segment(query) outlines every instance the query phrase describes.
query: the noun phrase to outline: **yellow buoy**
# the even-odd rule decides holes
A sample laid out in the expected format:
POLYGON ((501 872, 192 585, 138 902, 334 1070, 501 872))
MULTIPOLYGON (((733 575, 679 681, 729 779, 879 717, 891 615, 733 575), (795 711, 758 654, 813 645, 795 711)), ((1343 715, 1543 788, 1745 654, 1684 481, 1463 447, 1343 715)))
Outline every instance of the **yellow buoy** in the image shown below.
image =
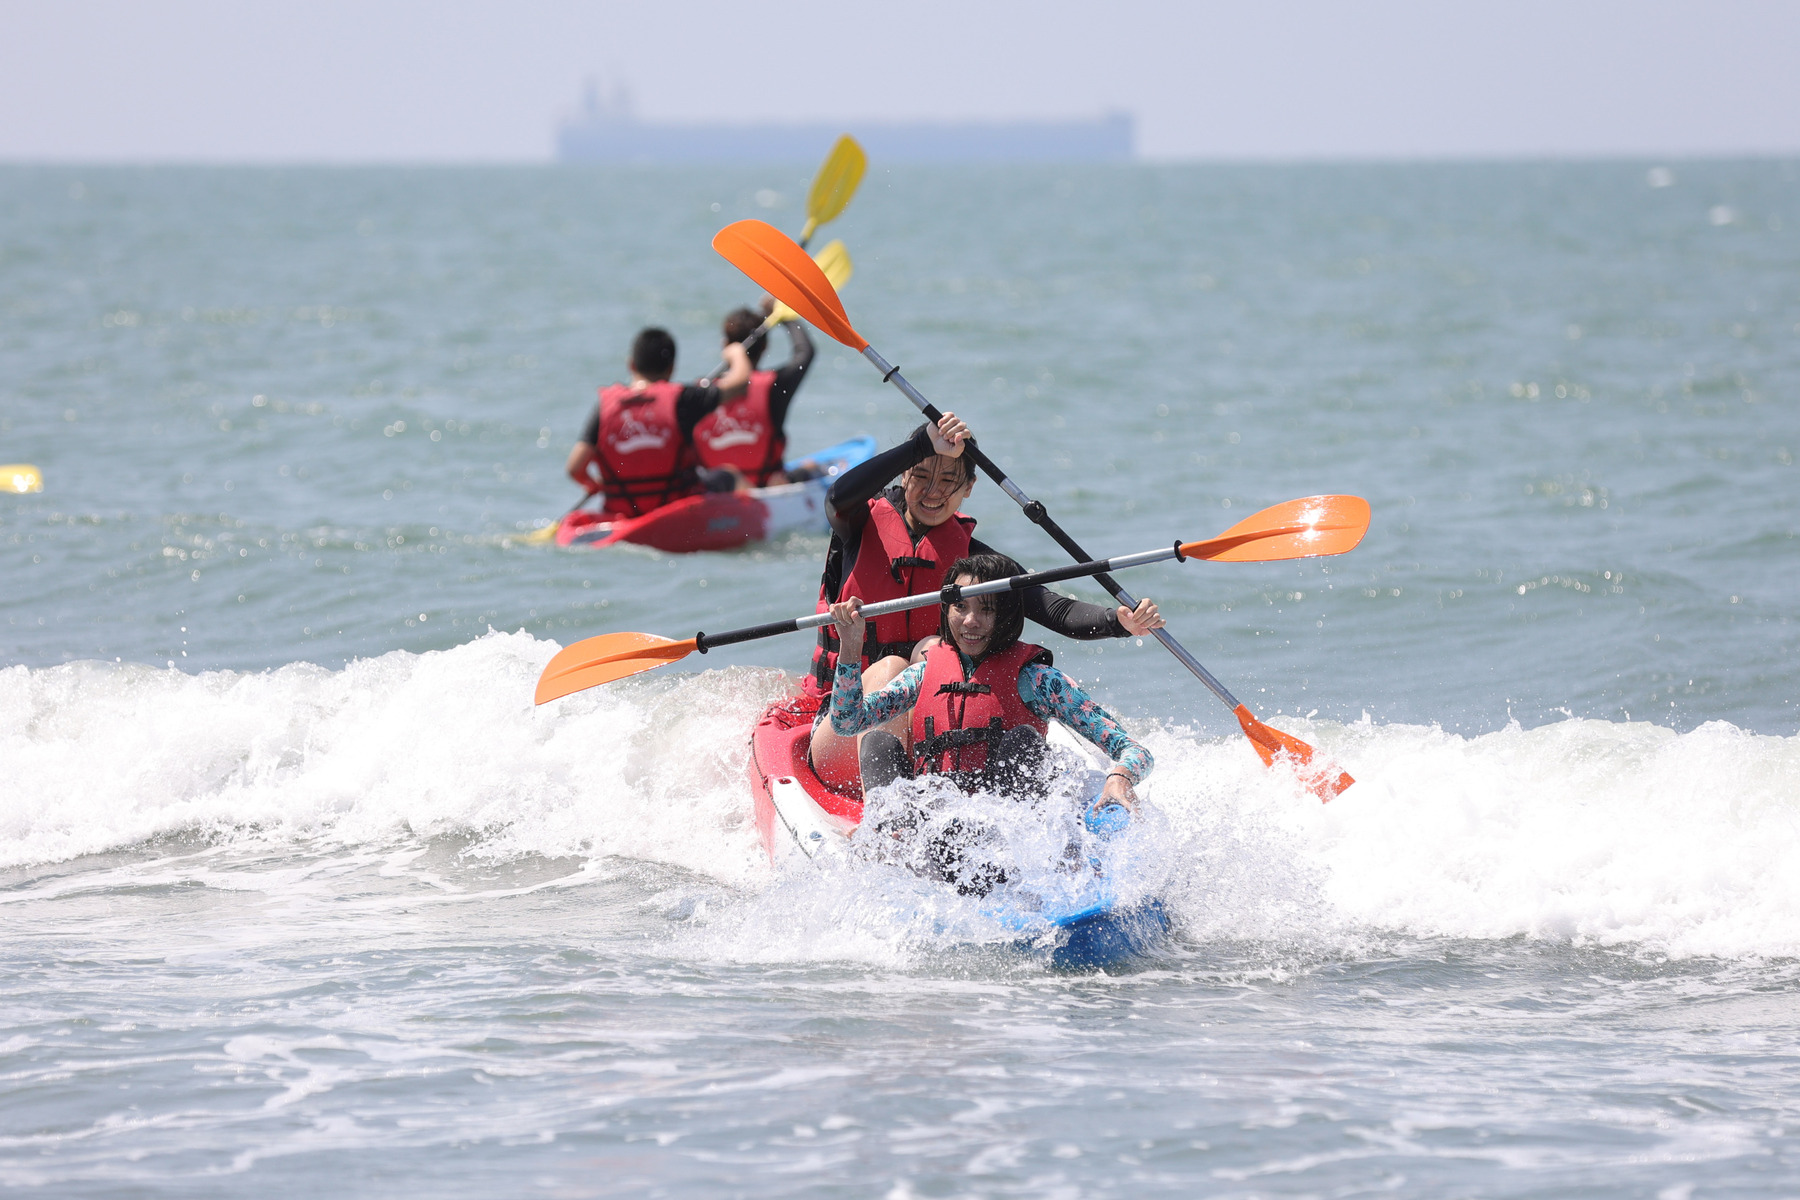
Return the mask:
POLYGON ((19 494, 41 492, 43 487, 42 474, 36 466, 28 464, 8 464, 0 466, 0 492, 10 492, 19 494))

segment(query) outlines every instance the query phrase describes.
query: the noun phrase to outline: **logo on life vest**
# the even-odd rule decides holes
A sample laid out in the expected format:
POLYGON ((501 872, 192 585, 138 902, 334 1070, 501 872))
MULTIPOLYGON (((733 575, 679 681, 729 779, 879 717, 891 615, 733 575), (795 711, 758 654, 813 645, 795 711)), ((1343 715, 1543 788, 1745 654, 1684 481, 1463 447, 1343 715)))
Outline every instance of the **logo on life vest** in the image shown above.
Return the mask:
POLYGON ((627 454, 646 449, 661 449, 668 444, 672 431, 665 426, 647 424, 629 409, 621 414, 616 434, 610 440, 611 449, 620 454, 627 454))
POLYGON ((735 446, 758 444, 762 439, 762 422, 752 420, 747 423, 733 416, 728 410, 722 408, 715 411, 714 421, 704 440, 709 450, 720 451, 735 446))

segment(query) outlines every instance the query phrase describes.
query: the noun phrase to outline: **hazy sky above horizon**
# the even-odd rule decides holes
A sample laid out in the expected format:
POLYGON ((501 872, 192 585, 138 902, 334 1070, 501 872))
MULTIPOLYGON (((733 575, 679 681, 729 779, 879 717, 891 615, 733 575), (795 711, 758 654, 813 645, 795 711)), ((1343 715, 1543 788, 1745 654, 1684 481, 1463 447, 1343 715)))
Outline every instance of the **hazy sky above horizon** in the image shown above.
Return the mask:
POLYGON ((586 78, 627 85, 645 120, 856 120, 1084 116, 1121 108, 1137 116, 1140 152, 1154 158, 1279 158, 1771 154, 1800 153, 1800 4, 1784 0, 1569 0, 1226 3, 916 0, 904 5, 803 0, 776 6, 684 0, 656 4, 523 0, 503 5, 462 0, 0 0, 0 159, 47 161, 542 161, 550 158, 556 121, 575 109, 586 78))

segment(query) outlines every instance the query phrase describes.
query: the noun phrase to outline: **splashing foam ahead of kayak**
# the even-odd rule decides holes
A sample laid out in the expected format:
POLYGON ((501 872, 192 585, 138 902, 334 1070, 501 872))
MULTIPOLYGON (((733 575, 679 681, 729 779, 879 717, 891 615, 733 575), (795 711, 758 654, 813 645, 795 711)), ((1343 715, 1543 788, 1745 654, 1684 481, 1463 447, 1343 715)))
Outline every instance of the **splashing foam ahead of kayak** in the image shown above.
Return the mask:
MULTIPOLYGON (((443 836, 464 839, 462 854, 494 859, 567 856, 669 863, 724 886, 723 902, 689 933, 699 950, 740 957, 890 959, 901 949, 1002 936, 974 919, 974 903, 875 863, 771 872, 756 840, 744 774, 748 730, 759 709, 789 685, 779 671, 750 669, 647 675, 534 709, 531 687, 557 645, 522 634, 493 634, 441 653, 391 653, 334 671, 301 663, 259 674, 181 672, 100 662, 0 672, 0 867, 18 867, 183 842, 376 851, 443 836)), ((1682 735, 1650 724, 1576 720, 1465 737, 1426 727, 1289 721, 1283 726, 1335 756, 1360 782, 1328 806, 1316 803, 1285 770, 1266 771, 1237 734, 1147 723, 1138 728, 1159 764, 1144 792, 1155 813, 1132 837, 1142 878, 1158 880, 1184 939, 1275 942, 1346 951, 1372 937, 1532 938, 1635 947, 1654 954, 1747 957, 1800 955, 1800 738, 1751 735, 1717 722, 1682 735)))

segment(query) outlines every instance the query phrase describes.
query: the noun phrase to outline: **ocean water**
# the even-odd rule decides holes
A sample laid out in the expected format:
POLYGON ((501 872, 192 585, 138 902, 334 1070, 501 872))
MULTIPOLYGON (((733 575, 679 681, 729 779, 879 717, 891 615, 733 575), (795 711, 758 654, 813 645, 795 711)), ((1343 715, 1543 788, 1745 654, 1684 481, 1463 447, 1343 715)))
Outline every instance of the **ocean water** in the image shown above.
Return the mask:
MULTIPOLYGON (((560 466, 599 384, 617 377, 637 326, 667 324, 690 376, 711 366, 719 315, 756 295, 707 241, 742 215, 799 226, 805 173, 768 170, 0 168, 0 461, 40 465, 46 490, 0 503, 0 1185, 20 1195, 1075 1196, 1782 1196, 1800 1191, 1800 483, 1800 162, 875 169, 840 222, 857 269, 843 296, 858 327, 1097 555, 1210 536, 1264 505, 1325 490, 1367 496, 1375 523, 1352 555, 1302 564, 1164 564, 1131 574, 1185 643, 1265 719, 1316 744, 1360 781, 1328 806, 1258 762, 1225 710, 1153 643, 1053 644, 1058 657, 1157 754, 1140 849, 1176 926, 1165 952, 1114 974, 1053 972, 961 901, 873 865, 773 870, 756 838, 744 776, 749 725, 807 661, 804 637, 750 643, 534 709, 531 684, 561 644, 626 629, 683 637, 810 611, 824 539, 806 535, 728 555, 556 551, 522 539, 576 500, 560 466)), ((789 424, 794 447, 907 433, 915 415, 858 357, 825 342, 789 424)), ((1060 556, 987 482, 970 499, 984 537, 1036 567, 1060 556)))

